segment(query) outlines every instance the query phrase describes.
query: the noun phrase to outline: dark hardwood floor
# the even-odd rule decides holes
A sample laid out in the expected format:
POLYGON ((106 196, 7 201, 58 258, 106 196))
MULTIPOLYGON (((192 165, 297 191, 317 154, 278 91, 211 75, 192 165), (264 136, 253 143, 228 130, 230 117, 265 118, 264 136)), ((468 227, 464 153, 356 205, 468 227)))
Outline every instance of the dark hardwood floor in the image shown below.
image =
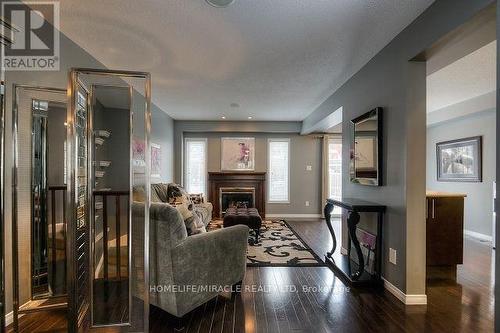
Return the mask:
MULTIPOLYGON (((151 332, 175 332, 174 327, 182 327, 184 332, 385 332, 493 332, 493 258, 490 245, 466 237, 464 245, 464 265, 460 265, 456 272, 443 269, 430 269, 428 273, 428 306, 406 306, 386 291, 349 290, 333 274, 328 267, 248 267, 243 292, 232 299, 229 294, 222 294, 189 314, 179 324, 174 318, 158 308, 151 307, 150 320, 151 332)), ((321 257, 332 244, 323 221, 288 221, 308 245, 321 257)), ((21 319, 21 332, 64 332, 64 311, 49 315, 40 313, 26 316, 21 319)))

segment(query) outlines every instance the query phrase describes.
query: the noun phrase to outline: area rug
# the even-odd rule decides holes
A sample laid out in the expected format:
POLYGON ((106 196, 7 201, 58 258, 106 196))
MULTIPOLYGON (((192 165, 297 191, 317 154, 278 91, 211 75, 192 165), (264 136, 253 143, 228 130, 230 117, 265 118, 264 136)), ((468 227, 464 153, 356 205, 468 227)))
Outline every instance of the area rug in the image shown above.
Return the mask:
MULTIPOLYGON (((284 220, 276 221, 263 221, 260 236, 259 243, 255 245, 249 245, 247 252, 247 266, 272 266, 276 267, 283 266, 293 267, 304 266, 324 266, 324 264, 312 250, 310 249, 284 220)), ((223 224, 222 220, 214 220, 208 226, 208 232, 223 228, 223 224)), ((250 231, 251 235, 254 232, 250 231)))

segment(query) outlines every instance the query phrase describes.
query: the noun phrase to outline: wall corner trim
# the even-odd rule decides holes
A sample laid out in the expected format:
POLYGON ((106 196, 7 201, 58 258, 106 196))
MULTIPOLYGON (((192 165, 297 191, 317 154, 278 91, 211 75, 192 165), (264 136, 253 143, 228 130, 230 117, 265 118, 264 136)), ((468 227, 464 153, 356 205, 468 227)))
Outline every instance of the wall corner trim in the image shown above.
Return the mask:
POLYGON ((382 277, 383 282, 384 280, 384 288, 386 289, 405 305, 427 305, 427 295, 424 294, 420 295, 405 294, 398 288, 384 278, 382 277))

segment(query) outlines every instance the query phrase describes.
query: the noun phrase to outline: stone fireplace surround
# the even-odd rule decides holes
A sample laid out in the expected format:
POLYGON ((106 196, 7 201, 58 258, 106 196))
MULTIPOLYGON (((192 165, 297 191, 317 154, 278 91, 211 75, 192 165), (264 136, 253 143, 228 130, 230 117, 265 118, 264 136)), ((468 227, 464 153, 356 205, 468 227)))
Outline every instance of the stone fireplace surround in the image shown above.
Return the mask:
POLYGON ((253 193, 253 207, 257 209, 263 218, 265 215, 265 195, 266 191, 265 187, 266 183, 266 172, 209 172, 208 179, 208 201, 214 205, 213 214, 214 218, 222 218, 221 193, 226 192, 242 192, 253 193))

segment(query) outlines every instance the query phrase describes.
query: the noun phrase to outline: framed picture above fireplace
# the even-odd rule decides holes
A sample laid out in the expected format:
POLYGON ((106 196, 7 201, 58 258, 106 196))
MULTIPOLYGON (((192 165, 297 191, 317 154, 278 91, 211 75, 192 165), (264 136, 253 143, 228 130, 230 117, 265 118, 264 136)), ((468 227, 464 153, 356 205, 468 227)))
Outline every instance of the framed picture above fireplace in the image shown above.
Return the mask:
POLYGON ((223 137, 221 140, 221 171, 255 171, 255 138, 251 137, 223 137))

